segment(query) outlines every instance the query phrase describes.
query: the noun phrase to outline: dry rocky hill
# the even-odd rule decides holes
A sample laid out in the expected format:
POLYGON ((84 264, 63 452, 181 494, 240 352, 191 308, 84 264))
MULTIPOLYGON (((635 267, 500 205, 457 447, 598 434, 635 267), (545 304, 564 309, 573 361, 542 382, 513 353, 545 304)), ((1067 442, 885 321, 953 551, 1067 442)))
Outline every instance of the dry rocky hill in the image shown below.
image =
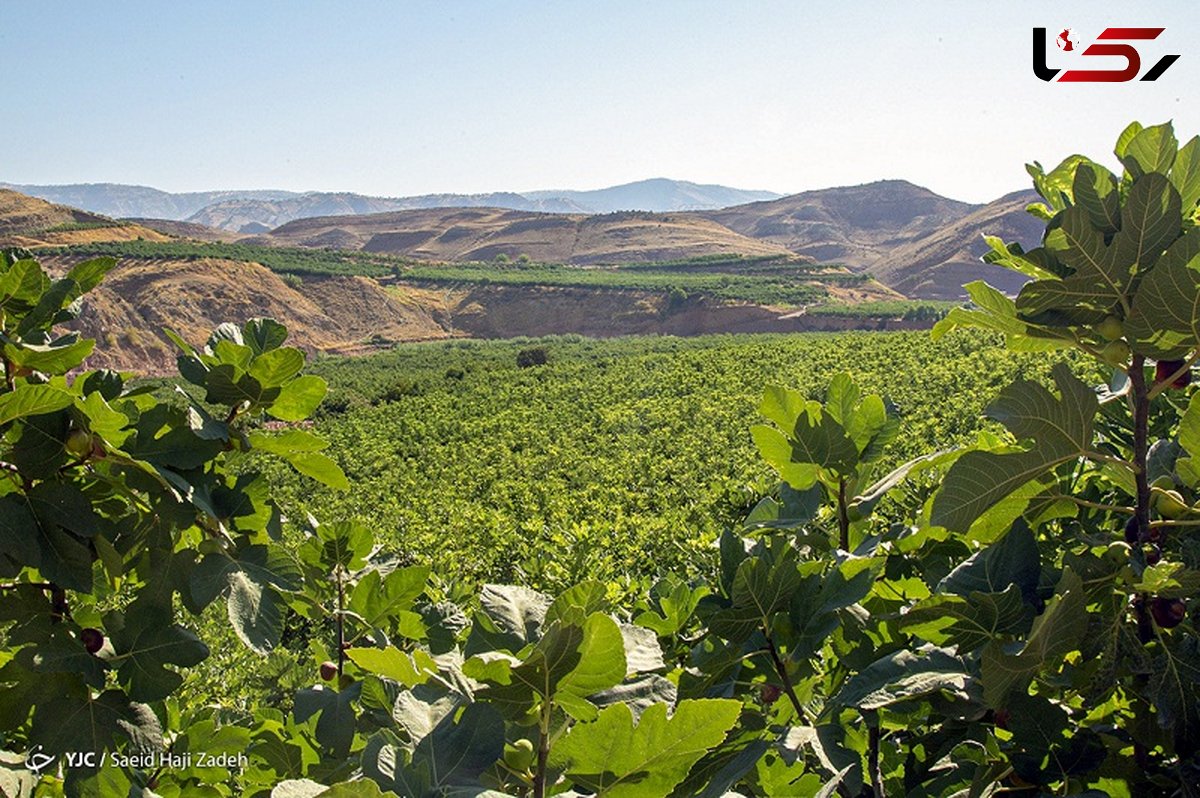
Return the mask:
POLYGON ((895 246, 881 257, 869 263, 865 269, 883 283, 911 297, 960 299, 964 294, 960 286, 970 281, 983 279, 1005 292, 1016 293, 1025 281, 1024 277, 1008 269, 981 262, 981 257, 988 249, 983 240, 984 235, 996 236, 1007 242, 1019 241, 1029 249, 1039 243, 1045 224, 1025 211, 1026 206, 1040 199, 1035 192, 1030 190, 1013 193, 973 210, 968 214, 913 241, 895 246))
POLYGON ((301 219, 249 240, 261 244, 367 250, 430 260, 464 261, 525 254, 535 260, 579 264, 666 260, 716 254, 765 255, 791 253, 823 262, 845 264, 912 298, 948 299, 965 298, 961 285, 979 278, 993 280, 1004 290, 1017 291, 1023 278, 981 262, 983 233, 1035 247, 1042 227, 1023 210, 1033 192, 1017 192, 983 206, 954 201, 904 181, 883 181, 861 186, 828 189, 714 211, 663 214, 621 213, 599 215, 543 214, 497 209, 447 209, 301 219))
MULTIPOLYGON (((280 276, 258 264, 209 258, 184 261, 123 259, 98 287, 86 296, 81 317, 72 325, 86 336, 98 340, 97 354, 89 360, 89 367, 133 368, 147 373, 172 373, 177 351, 161 332, 165 326, 174 329, 192 344, 201 345, 214 327, 223 322, 243 323, 250 318, 268 316, 288 326, 291 343, 312 352, 352 354, 395 342, 444 338, 451 335, 450 320, 440 297, 416 290, 381 287, 377 281, 362 277, 311 278, 299 286, 285 282, 280 276)), ((41 259, 50 274, 63 274, 80 257, 52 256, 41 259)))
POLYGON ((770 242, 823 262, 838 262, 861 270, 899 246, 917 241, 968 214, 973 208, 968 204, 948 199, 913 184, 898 180, 806 192, 767 202, 760 202, 707 212, 702 215, 751 238, 770 242))
MULTIPOLYGON (((1023 211, 1033 195, 1021 191, 981 207, 956 203, 904 182, 889 182, 816 192, 714 212, 555 214, 488 208, 449 208, 305 219, 288 223, 263 236, 247 237, 191 223, 113 219, 0 189, 0 246, 42 247, 110 241, 194 239, 385 252, 436 261, 489 260, 500 254, 581 265, 678 259, 717 254, 792 256, 796 253, 848 264, 910 297, 958 298, 962 283, 983 277, 1012 292, 1020 283, 1007 272, 979 262, 984 232, 1033 246, 1041 227, 1023 211)), ((294 342, 311 351, 354 353, 393 342, 461 336, 496 337, 572 332, 596 335, 835 329, 862 322, 695 297, 682 307, 668 305, 664 294, 646 291, 504 285, 428 289, 359 277, 283 278, 259 264, 202 257, 182 260, 124 258, 98 290, 88 297, 78 328, 101 341, 102 358, 92 363, 152 372, 172 372, 175 354, 160 329, 170 326, 197 343, 219 322, 274 315, 291 328, 294 342)), ((46 255, 46 268, 61 273, 81 256, 46 255)), ((896 296, 872 281, 878 295, 832 297, 850 303, 896 296)))
POLYGON ((406 211, 362 216, 341 216, 296 220, 272 231, 258 242, 289 246, 326 247, 398 254, 422 259, 447 261, 490 260, 501 254, 516 258, 523 253, 536 261, 578 264, 612 263, 676 259, 718 254, 785 255, 789 252, 779 245, 742 236, 715 222, 690 213, 658 214, 635 212, 589 216, 574 214, 545 214, 491 208, 406 211))
POLYGON ((592 214, 549 212, 632 203, 698 204, 760 193, 666 180, 652 180, 589 192, 532 192, 528 194, 438 195, 392 199, 328 193, 253 197, 232 191, 192 216, 192 222, 133 219, 126 230, 94 231, 66 228, 102 225, 104 217, 44 203, 35 235, 9 241, 29 245, 172 235, 209 241, 374 251, 433 261, 489 260, 501 254, 514 258, 522 254, 539 261, 585 264, 667 260, 717 254, 767 255, 791 253, 865 272, 911 298, 963 299, 962 283, 987 278, 1009 292, 1018 289, 1021 278, 978 261, 984 232, 1035 247, 1041 227, 1023 211, 1030 192, 1013 194, 983 206, 957 202, 900 179, 820 190, 715 210, 592 214), (473 206, 488 202, 506 207, 425 207, 377 212, 392 207, 431 204, 473 206), (306 217, 274 226, 298 215, 306 217), (255 233, 230 233, 231 228, 255 233))
POLYGON ((7 189, 0 189, 0 247, 25 247, 56 246, 103 241, 126 241, 140 239, 151 241, 166 241, 168 236, 134 223, 119 221, 73 208, 54 204, 7 189))

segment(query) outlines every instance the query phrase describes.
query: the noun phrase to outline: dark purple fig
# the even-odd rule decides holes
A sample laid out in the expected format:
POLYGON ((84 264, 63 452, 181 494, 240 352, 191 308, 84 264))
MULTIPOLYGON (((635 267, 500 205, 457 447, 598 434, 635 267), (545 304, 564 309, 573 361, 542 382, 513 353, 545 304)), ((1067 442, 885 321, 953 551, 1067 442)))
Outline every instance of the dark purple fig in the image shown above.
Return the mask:
POLYGON ((1139 538, 1139 527, 1136 515, 1129 518, 1124 527, 1124 538, 1126 543, 1132 545, 1138 542, 1139 538))
POLYGON ((773 704, 779 698, 782 693, 782 689, 779 685, 771 684, 765 684, 760 689, 760 697, 763 703, 767 705, 773 704))
POLYGON ((1155 597, 1150 603, 1150 612, 1159 628, 1170 629, 1179 625, 1186 616, 1186 606, 1183 600, 1176 598, 1155 597))
POLYGON ((320 664, 319 671, 321 678, 325 681, 332 681, 338 676, 338 669, 336 664, 331 661, 326 661, 320 664))
MULTIPOLYGON (((1167 380, 1180 369, 1184 367, 1186 361, 1180 360, 1161 360, 1156 362, 1155 377, 1155 381, 1159 383, 1163 382, 1167 380)), ((1191 373, 1188 369, 1170 383, 1172 387, 1178 389, 1186 388, 1191 383, 1191 373)))
POLYGON ((79 638, 88 653, 95 654, 103 647, 105 640, 103 633, 98 628, 85 628, 80 631, 79 638))

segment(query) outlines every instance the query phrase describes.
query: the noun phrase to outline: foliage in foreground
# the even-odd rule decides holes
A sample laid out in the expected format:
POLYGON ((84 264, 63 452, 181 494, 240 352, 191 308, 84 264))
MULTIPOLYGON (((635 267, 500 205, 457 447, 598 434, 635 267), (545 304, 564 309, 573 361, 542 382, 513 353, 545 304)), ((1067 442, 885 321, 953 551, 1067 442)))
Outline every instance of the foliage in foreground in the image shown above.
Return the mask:
MULTIPOLYGON (((993 241, 993 259, 1034 277, 1014 301, 980 284, 971 287, 977 308, 952 311, 936 331, 977 324, 1003 332, 1013 347, 1082 350, 1113 366, 1112 382, 1095 391, 1056 365, 1053 389, 1022 379, 1003 389, 986 413, 1008 433, 984 432, 973 447, 931 454, 879 474, 882 451, 902 430, 888 402, 840 374, 820 402, 780 387, 765 390, 754 442, 784 482, 720 541, 719 573, 706 585, 664 577, 631 615, 616 612, 602 584, 586 581, 554 597, 516 586, 487 585, 469 611, 449 600, 422 566, 402 567, 379 555, 369 530, 354 524, 309 522, 306 540, 293 550, 277 544, 280 517, 260 476, 228 473, 230 461, 259 448, 320 481, 345 484, 316 437, 296 427, 268 434, 247 425, 263 412, 290 423, 311 414, 324 391, 273 322, 220 328, 201 352, 181 344, 180 372, 200 396, 173 410, 107 372, 62 376, 83 361, 92 344, 50 332, 110 264, 90 261, 52 285, 31 260, 7 260, 0 279, 6 387, 0 398, 4 426, 3 561, 0 740, 18 764, 26 750, 116 752, 120 757, 50 766, 38 789, 76 794, 469 795, 804 795, 1188 795, 1200 781, 1200 654, 1194 599, 1199 589, 1200 400, 1189 382, 1200 351, 1200 137, 1179 148, 1169 126, 1131 126, 1118 141, 1121 178, 1078 156, 1048 173, 1032 167, 1048 229, 1041 247, 1028 252, 993 241), (222 597, 238 637, 257 652, 282 645, 285 613, 313 622, 307 648, 323 682, 299 691, 289 712, 259 706, 245 718, 176 703, 179 672, 209 654, 173 610, 197 611, 222 597), (904 517, 873 523, 881 498, 919 472, 941 474, 941 487, 904 517), (247 755, 233 770, 201 761, 201 752, 247 755)), ((36 778, 16 764, 0 769, 6 791, 36 778)))

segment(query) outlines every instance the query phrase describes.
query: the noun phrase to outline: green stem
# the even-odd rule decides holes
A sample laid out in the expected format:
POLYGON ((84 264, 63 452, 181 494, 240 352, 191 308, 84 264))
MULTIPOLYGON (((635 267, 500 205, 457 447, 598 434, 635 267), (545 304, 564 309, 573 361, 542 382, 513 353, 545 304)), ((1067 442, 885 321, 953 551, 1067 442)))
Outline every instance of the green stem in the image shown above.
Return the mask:
POLYGON ((1200 520, 1194 520, 1190 521, 1184 520, 1158 520, 1150 523, 1150 528, 1167 527, 1193 527, 1200 526, 1200 520))
POLYGON ((788 697, 799 719, 805 724, 809 723, 806 713, 796 694, 786 667, 770 634, 764 629, 767 645, 767 650, 773 662, 776 671, 783 685, 785 693, 788 697))
POLYGON ((546 792, 546 775, 549 751, 549 745, 551 713, 553 706, 548 699, 544 702, 539 721, 539 732, 536 769, 534 773, 533 786, 533 798, 545 798, 546 792))
POLYGON ((849 535, 850 521, 848 516, 845 477, 839 478, 838 491, 838 499, 839 547, 845 551, 849 551, 849 535))
POLYGON ((1135 516, 1140 540, 1147 540, 1150 528, 1150 514, 1151 492, 1147 475, 1149 400, 1144 370, 1145 358, 1141 355, 1134 355, 1129 373, 1134 420, 1133 455, 1134 474, 1136 485, 1136 499, 1135 516))
POLYGON ((1109 463, 1122 466, 1131 470, 1136 470, 1138 466, 1136 463, 1117 457, 1098 452, 1090 451, 1084 452, 1084 457, 1097 462, 1109 463))
POLYGON ((1094 502, 1063 494, 1059 494, 1052 497, 1055 499, 1064 499, 1083 507, 1107 511, 1115 513, 1131 513, 1135 512, 1135 508, 1123 505, 1107 505, 1102 503, 1094 502))
POLYGON ((337 594, 338 610, 336 622, 337 626, 337 644, 338 650, 337 669, 339 680, 342 675, 346 657, 345 650, 344 589, 342 580, 341 567, 336 567, 335 572, 337 583, 337 594))

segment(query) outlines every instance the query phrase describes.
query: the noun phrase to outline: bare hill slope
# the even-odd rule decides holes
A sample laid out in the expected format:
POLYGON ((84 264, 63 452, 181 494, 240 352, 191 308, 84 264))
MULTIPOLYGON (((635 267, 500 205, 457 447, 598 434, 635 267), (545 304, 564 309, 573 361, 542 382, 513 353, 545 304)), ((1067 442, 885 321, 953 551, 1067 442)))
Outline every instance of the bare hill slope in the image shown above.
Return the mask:
POLYGON ((767 202, 758 202, 701 214, 745 236, 779 245, 798 254, 807 255, 824 262, 840 262, 852 267, 864 268, 896 246, 915 241, 969 213, 973 206, 943 197, 906 181, 892 180, 851 187, 842 187, 806 192, 767 202))
MULTIPOLYGON (((447 318, 423 297, 409 298, 399 289, 384 289, 376 281, 359 277, 336 277, 310 280, 295 288, 261 265, 220 259, 201 259, 185 261, 141 260, 125 258, 85 300, 82 315, 74 324, 82 333, 101 342, 97 359, 88 363, 92 367, 134 368, 155 373, 173 373, 175 350, 161 333, 163 327, 175 328, 187 341, 200 345, 215 326, 226 321, 240 323, 261 315, 275 318, 288 326, 292 343, 313 352, 356 352, 373 343, 440 338, 449 336, 447 318)), ((64 271, 79 257, 53 256, 43 259, 43 265, 54 274, 64 271)))
POLYGON ((140 238, 152 241, 168 240, 162 234, 136 224, 119 221, 65 206, 57 205, 7 189, 0 189, 0 246, 21 247, 51 246, 106 241, 125 241, 140 238))
POLYGON ((1040 198, 1032 191, 1021 191, 1013 193, 980 207, 958 220, 948 224, 915 241, 900 245, 869 265, 869 272, 882 282, 910 296, 952 299, 964 296, 961 284, 982 278, 1005 292, 1015 293, 1026 280, 1023 276, 1005 268, 984 263, 979 259, 988 250, 982 236, 994 234, 1006 242, 1019 241, 1028 249, 1038 244, 1045 224, 1028 214, 1024 207, 1040 198))
POLYGON ((490 208, 416 210, 361 216, 313 218, 294 221, 272 231, 267 238, 273 243, 293 246, 330 247, 392 253, 430 260, 490 260, 501 253, 513 257, 525 254, 537 261, 580 264, 662 260, 718 254, 783 255, 788 251, 775 243, 755 240, 735 233, 717 222, 689 213, 658 214, 634 212, 594 216, 536 213, 490 208))

